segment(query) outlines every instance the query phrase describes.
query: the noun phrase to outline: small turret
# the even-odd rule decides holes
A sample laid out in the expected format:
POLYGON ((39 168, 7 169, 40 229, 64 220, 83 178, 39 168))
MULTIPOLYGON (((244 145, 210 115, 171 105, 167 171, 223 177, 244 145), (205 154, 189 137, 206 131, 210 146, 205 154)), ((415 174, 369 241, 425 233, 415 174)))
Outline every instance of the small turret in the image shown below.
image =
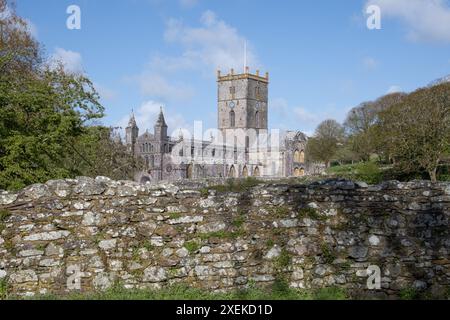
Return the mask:
POLYGON ((159 115, 154 127, 154 131, 155 139, 157 139, 161 141, 165 141, 168 139, 167 135, 167 131, 168 127, 165 121, 165 120, 162 107, 161 106, 159 115))
POLYGON ((129 152, 133 153, 134 155, 135 151, 135 145, 138 137, 139 131, 139 129, 136 123, 134 112, 132 111, 128 125, 126 129, 126 144, 129 152))

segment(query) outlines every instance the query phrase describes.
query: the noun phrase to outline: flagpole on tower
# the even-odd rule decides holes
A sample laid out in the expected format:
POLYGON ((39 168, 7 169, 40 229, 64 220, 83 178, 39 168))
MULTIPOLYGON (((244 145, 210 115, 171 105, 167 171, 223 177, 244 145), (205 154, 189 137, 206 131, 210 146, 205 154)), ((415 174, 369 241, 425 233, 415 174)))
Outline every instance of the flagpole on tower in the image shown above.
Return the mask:
POLYGON ((247 42, 245 39, 244 44, 244 73, 247 73, 247 42))

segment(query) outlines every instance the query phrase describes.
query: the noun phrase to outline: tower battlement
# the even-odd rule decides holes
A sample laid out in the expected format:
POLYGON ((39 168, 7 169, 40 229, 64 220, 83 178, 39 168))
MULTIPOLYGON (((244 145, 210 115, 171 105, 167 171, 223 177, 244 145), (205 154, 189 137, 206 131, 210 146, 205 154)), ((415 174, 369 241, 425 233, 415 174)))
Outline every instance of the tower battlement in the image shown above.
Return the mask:
POLYGON ((219 82, 226 81, 239 80, 246 79, 250 79, 258 81, 269 84, 269 73, 267 72, 266 71, 265 76, 261 76, 259 70, 258 71, 257 69, 255 74, 251 73, 248 67, 246 67, 244 73, 240 73, 236 74, 234 69, 231 69, 228 74, 222 74, 221 70, 217 70, 217 81, 219 82))

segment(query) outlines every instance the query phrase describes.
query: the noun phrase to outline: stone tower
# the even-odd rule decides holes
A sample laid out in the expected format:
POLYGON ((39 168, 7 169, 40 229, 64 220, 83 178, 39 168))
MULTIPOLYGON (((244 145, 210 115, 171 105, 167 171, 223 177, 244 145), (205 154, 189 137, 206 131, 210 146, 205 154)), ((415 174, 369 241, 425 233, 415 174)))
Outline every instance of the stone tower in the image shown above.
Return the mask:
POLYGON ((154 136, 156 140, 163 141, 167 141, 168 139, 167 133, 168 127, 165 121, 164 115, 163 112, 162 107, 161 107, 159 115, 154 127, 154 136))
POLYGON ((268 92, 269 76, 267 72, 264 77, 260 76, 259 71, 254 74, 250 73, 247 66, 244 73, 240 74, 235 74, 233 68, 228 75, 222 75, 218 70, 218 128, 223 131, 230 129, 254 129, 258 132, 263 129, 268 130, 268 92))
POLYGON ((134 113, 133 111, 128 124, 126 128, 126 144, 129 152, 133 154, 135 154, 135 147, 136 143, 139 133, 139 129, 136 123, 134 113))

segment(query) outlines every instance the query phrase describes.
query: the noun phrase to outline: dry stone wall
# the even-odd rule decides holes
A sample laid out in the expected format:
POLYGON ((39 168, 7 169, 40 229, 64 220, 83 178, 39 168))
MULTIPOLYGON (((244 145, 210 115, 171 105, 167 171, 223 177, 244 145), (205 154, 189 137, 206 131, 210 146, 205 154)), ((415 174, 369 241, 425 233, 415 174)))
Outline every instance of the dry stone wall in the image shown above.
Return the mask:
POLYGON ((62 294, 77 290, 86 291, 103 290, 118 282, 128 288, 158 288, 181 283, 209 290, 228 290, 256 285, 268 285, 282 278, 295 288, 343 287, 357 297, 375 296, 381 298, 397 297, 402 290, 409 289, 426 292, 435 297, 445 297, 450 287, 449 231, 450 184, 421 182, 387 182, 374 187, 348 181, 330 180, 303 185, 266 183, 236 193, 222 188, 209 188, 203 183, 145 185, 100 177, 55 181, 31 186, 17 193, 0 192, 0 279, 12 294, 29 295, 51 293, 62 294), (380 289, 368 289, 368 266, 380 268, 380 289))

